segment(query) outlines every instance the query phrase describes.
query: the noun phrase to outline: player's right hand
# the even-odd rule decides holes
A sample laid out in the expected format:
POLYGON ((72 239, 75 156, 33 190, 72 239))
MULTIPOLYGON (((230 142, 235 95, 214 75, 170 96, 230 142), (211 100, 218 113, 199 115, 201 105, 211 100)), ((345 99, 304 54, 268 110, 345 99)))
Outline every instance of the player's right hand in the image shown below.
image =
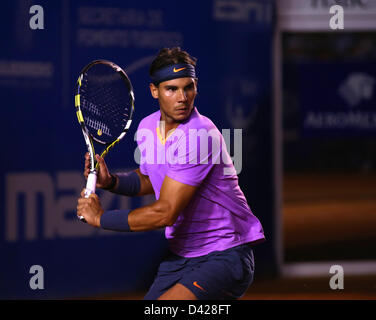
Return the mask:
MULTIPOLYGON (((111 176, 104 159, 97 154, 95 155, 96 159, 96 160, 99 164, 99 166, 97 170, 97 178, 96 187, 99 188, 105 188, 110 185, 112 180, 111 176)), ((90 172, 90 158, 89 153, 85 153, 85 162, 84 175, 86 179, 87 179, 90 172)))

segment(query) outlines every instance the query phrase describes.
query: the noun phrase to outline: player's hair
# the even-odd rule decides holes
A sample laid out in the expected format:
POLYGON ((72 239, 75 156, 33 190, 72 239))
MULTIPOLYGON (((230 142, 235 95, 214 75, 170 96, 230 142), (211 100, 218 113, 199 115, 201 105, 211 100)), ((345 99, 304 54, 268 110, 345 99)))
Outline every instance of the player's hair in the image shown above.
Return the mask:
POLYGON ((179 47, 174 47, 172 48, 164 48, 160 50, 155 58, 151 64, 149 71, 149 75, 151 76, 157 71, 161 69, 170 65, 181 63, 190 64, 195 67, 197 59, 189 54, 188 52, 184 51, 179 47))

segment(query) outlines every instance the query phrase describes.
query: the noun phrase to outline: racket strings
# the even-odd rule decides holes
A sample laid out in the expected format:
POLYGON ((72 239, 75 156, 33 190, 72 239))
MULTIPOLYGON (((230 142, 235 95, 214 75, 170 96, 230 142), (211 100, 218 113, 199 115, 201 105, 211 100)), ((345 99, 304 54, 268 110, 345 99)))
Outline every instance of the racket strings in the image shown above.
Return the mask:
POLYGON ((81 106, 85 124, 88 128, 91 134, 98 139, 107 143, 111 142, 121 134, 130 118, 132 105, 132 101, 130 87, 118 72, 114 71, 112 67, 105 65, 95 65, 84 74, 80 90, 81 100, 81 106))

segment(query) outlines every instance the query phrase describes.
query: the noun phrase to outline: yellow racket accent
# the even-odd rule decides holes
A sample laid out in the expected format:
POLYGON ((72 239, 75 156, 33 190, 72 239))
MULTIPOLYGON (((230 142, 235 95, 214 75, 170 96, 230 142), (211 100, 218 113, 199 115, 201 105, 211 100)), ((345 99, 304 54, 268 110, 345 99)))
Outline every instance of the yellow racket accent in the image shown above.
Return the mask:
POLYGON ((75 106, 78 107, 80 106, 80 95, 78 94, 76 95, 75 96, 75 106))
POLYGON ((101 157, 107 156, 106 155, 113 146, 121 140, 118 139, 116 140, 112 143, 102 152, 101 157))
POLYGON ((83 116, 81 112, 81 110, 79 110, 76 112, 78 120, 80 123, 84 122, 83 116))

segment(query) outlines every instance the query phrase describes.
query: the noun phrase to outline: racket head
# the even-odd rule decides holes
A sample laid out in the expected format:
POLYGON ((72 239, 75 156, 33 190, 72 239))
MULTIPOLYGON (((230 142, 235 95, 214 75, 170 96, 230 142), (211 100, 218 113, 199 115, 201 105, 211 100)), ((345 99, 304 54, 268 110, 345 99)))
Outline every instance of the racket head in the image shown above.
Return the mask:
POLYGON ((111 148, 124 137, 131 123, 134 111, 134 94, 133 87, 129 78, 122 68, 110 61, 104 60, 95 60, 86 65, 81 72, 78 78, 75 98, 75 102, 77 117, 82 129, 90 156, 91 160, 91 171, 95 170, 95 153, 93 141, 104 147, 101 156, 105 156, 110 148, 111 148))

